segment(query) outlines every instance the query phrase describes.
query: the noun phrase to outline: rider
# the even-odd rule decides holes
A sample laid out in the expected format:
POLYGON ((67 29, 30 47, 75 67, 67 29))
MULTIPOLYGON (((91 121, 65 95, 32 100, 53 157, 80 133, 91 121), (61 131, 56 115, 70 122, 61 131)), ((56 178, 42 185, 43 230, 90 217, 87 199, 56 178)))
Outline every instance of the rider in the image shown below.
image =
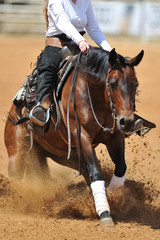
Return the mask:
POLYGON ((37 124, 39 120, 46 123, 47 115, 47 108, 43 107, 43 103, 48 96, 50 91, 54 89, 57 79, 57 74, 60 62, 61 62, 61 47, 74 43, 78 45, 81 52, 83 53, 87 51, 90 47, 88 43, 83 36, 86 30, 89 35, 99 46, 105 50, 110 51, 112 49, 101 30, 95 18, 91 4, 91 0, 49 0, 46 9, 46 20, 48 29, 46 33, 46 46, 44 50, 39 57, 37 62, 38 78, 37 87, 36 106, 31 113, 33 118, 37 120, 36 122, 37 124))

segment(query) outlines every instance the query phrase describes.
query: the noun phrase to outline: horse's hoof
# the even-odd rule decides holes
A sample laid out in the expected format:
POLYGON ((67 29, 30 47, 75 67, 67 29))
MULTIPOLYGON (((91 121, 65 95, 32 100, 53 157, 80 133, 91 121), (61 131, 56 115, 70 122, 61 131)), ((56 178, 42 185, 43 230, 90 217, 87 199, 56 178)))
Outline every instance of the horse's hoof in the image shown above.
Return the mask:
POLYGON ((112 219, 112 217, 108 217, 106 218, 100 219, 100 225, 102 226, 106 225, 104 226, 110 227, 114 227, 114 223, 112 219))
POLYGON ((104 227, 104 225, 108 227, 114 227, 114 223, 111 216, 110 216, 109 212, 106 211, 104 212, 100 215, 100 225, 103 225, 104 227))

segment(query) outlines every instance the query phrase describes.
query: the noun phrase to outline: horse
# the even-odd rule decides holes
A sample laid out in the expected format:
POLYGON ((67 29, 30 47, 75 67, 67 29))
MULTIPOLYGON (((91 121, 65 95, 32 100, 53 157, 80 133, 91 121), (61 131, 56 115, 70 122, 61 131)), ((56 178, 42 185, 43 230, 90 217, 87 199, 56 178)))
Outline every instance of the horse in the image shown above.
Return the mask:
POLYGON ((29 123, 14 126, 10 120, 10 116, 17 116, 21 117, 27 113, 24 103, 18 106, 12 105, 6 123, 4 135, 5 143, 9 155, 8 173, 9 177, 22 181, 24 176, 30 178, 34 171, 42 181, 50 179, 49 167, 45 158, 49 157, 58 163, 76 170, 80 171, 89 186, 90 186, 95 204, 95 209, 100 219, 100 223, 109 226, 114 225, 110 212, 110 208, 105 190, 105 183, 102 174, 102 168, 96 155, 95 148, 101 143, 105 145, 115 166, 114 173, 109 185, 110 190, 116 190, 124 186, 126 168, 125 155, 125 137, 132 133, 135 121, 135 102, 138 85, 134 67, 140 63, 144 54, 143 49, 135 58, 124 57, 116 52, 114 48, 111 52, 95 47, 85 53, 78 56, 79 61, 77 60, 75 67, 68 76, 63 88, 59 102, 59 106, 61 114, 61 121, 57 130, 55 127, 55 115, 53 107, 51 110, 51 117, 48 129, 43 136, 39 137, 33 133, 33 140, 32 149, 30 149, 30 136, 32 132, 29 123), (27 161, 28 156, 33 161, 27 161))

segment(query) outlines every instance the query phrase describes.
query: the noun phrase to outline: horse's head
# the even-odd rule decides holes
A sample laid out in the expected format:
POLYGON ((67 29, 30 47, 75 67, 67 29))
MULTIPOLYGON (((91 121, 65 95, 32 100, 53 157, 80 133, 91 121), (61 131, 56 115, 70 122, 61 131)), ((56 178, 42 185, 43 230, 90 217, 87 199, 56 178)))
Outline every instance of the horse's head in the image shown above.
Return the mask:
POLYGON ((107 88, 110 100, 112 111, 115 113, 117 126, 120 131, 125 134, 129 134, 132 130, 134 125, 135 97, 137 92, 138 82, 135 74, 134 67, 138 65, 142 59, 144 54, 143 50, 135 57, 131 59, 125 58, 115 52, 115 48, 110 52, 109 59, 109 72, 107 82, 107 88))

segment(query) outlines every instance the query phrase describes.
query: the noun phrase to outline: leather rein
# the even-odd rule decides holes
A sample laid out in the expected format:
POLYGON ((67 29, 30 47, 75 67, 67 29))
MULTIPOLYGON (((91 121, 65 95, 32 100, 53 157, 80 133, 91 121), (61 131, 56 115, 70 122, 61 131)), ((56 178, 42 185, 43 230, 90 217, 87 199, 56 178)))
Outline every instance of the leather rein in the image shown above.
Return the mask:
POLYGON ((98 120, 95 113, 92 102, 91 97, 90 91, 89 89, 88 78, 87 81, 87 88, 89 100, 92 112, 93 115, 95 120, 99 126, 104 130, 102 131, 107 131, 113 134, 114 132, 116 119, 117 117, 116 111, 113 103, 110 91, 109 82, 109 74, 111 71, 112 70, 108 69, 106 80, 106 85, 109 98, 111 111, 112 111, 113 124, 112 128, 105 127, 101 125, 101 124, 98 120))

